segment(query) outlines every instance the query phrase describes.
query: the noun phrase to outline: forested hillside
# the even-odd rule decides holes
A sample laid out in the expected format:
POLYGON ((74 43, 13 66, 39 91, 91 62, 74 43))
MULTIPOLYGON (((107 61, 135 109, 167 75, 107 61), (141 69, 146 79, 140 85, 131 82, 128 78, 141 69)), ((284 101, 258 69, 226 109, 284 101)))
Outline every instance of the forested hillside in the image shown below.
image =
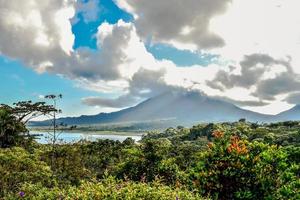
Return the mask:
POLYGON ((101 140, 94 142, 83 141, 72 144, 55 143, 46 145, 39 144, 26 135, 26 129, 10 111, 2 107, 0 111, 1 142, 0 157, 0 199, 7 199, 150 199, 183 199, 300 199, 300 123, 291 121, 269 124, 262 124, 250 123, 242 119, 238 122, 233 123, 201 124, 188 128, 181 127, 169 128, 163 132, 149 132, 141 141, 136 142, 129 138, 123 142, 106 140, 101 140))

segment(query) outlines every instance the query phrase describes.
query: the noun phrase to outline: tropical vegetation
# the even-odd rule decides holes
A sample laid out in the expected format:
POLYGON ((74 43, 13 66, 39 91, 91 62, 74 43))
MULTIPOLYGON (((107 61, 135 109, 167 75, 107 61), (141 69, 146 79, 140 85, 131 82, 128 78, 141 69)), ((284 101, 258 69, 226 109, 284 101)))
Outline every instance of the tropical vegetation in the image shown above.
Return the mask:
MULTIPOLYGON (((300 122, 292 121, 265 124, 248 122, 244 119, 231 123, 213 123, 196 125, 190 128, 179 126, 175 128, 169 128, 163 132, 153 131, 144 135, 141 141, 135 141, 128 137, 124 142, 107 140, 83 141, 68 144, 64 143, 39 144, 29 135, 24 120, 19 118, 20 112, 15 112, 20 108, 20 104, 13 107, 1 105, 0 112, 0 199, 126 199, 130 200, 143 199, 183 199, 225 199, 300 199, 300 122)), ((40 110, 45 104, 39 104, 37 108, 32 107, 33 103, 27 102, 24 112, 30 108, 32 112, 42 114, 52 113, 58 111, 53 107, 44 107, 40 110)))

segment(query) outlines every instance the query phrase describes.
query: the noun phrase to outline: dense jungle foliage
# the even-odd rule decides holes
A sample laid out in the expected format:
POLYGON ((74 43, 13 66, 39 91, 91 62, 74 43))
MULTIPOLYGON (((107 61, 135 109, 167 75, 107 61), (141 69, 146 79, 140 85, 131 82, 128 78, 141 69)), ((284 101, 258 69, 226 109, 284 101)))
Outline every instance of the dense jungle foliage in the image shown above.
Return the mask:
POLYGON ((44 145, 37 143, 28 136, 25 125, 15 117, 9 109, 2 107, 0 111, 0 136, 1 140, 0 157, 0 199, 126 199, 130 200, 141 199, 172 199, 176 200, 213 199, 300 199, 300 123, 292 121, 268 124, 250 123, 243 119, 238 122, 232 123, 199 124, 190 128, 181 127, 169 128, 163 132, 150 132, 137 142, 129 138, 123 142, 106 140, 99 140, 94 142, 82 141, 72 144, 63 144, 63 143, 44 145))

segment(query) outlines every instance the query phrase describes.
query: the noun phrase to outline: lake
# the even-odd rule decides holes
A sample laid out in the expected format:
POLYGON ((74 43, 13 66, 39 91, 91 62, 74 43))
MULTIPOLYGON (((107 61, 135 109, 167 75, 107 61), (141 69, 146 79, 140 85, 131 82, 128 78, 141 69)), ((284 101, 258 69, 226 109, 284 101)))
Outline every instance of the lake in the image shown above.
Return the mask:
MULTIPOLYGON (((77 132, 64 132, 60 134, 58 138, 59 138, 60 142, 65 143, 72 143, 77 142, 81 140, 95 141, 99 139, 105 140, 106 139, 123 142, 122 141, 129 137, 137 141, 141 140, 142 135, 134 135, 134 133, 131 134, 133 135, 120 135, 112 133, 113 134, 96 134, 84 132, 85 133, 77 132)), ((44 144, 50 143, 49 142, 49 138, 51 138, 51 136, 48 132, 38 131, 30 131, 30 134, 39 135, 35 140, 39 143, 44 144)))

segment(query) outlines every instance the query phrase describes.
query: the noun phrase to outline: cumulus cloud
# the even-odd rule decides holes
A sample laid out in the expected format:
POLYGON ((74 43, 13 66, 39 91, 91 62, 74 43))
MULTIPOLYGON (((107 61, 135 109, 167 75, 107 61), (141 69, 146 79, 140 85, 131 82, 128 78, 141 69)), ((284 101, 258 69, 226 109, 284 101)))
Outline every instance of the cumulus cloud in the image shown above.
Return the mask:
MULTIPOLYGON (((116 98, 110 99, 106 99, 102 97, 90 97, 83 99, 83 103, 89 105, 106 106, 117 107, 119 102, 119 107, 125 107, 130 105, 130 101, 133 105, 137 100, 141 101, 168 91, 180 88, 184 88, 188 89, 193 87, 195 82, 199 83, 200 89, 205 86, 205 82, 206 78, 213 78, 212 73, 217 71, 218 67, 216 66, 207 67, 207 68, 200 66, 194 66, 187 68, 178 68, 173 62, 165 60, 160 61, 155 59, 153 55, 148 52, 144 44, 140 39, 135 28, 134 24, 121 22, 113 25, 105 23, 99 27, 98 42, 103 42, 108 38, 114 38, 117 42, 119 37, 113 34, 114 31, 127 30, 128 32, 126 39, 121 41, 128 41, 123 48, 117 49, 115 51, 121 50, 123 56, 118 56, 120 59, 118 70, 120 76, 119 78, 124 80, 128 83, 124 85, 123 90, 118 92, 119 96, 116 98), (205 76, 200 76, 204 74, 208 74, 205 76), (125 102, 127 103, 121 103, 121 101, 125 102)), ((110 49, 104 58, 107 59, 111 58, 114 59, 112 48, 108 48, 110 49)), ((98 85, 103 88, 103 84, 96 84, 98 85)), ((104 47, 100 43, 99 47, 104 47)), ((91 82, 86 85, 91 86, 91 82)), ((102 49, 99 53, 103 54, 102 49)))
POLYGON ((75 14, 75 2, 62 0, 37 2, 37 0, 31 0, 21 5, 19 1, 0 1, 0 8, 1 17, 0 22, 0 52, 7 57, 20 59, 28 66, 41 73, 45 72, 62 75, 75 80, 84 87, 107 92, 111 89, 114 90, 118 89, 121 95, 128 93, 137 96, 147 96, 144 91, 148 90, 153 94, 159 91, 159 87, 164 87, 165 82, 164 77, 164 68, 170 66, 174 68, 174 64, 168 61, 156 61, 154 57, 147 51, 144 44, 137 35, 134 25, 130 23, 126 23, 121 20, 115 24, 102 23, 99 27, 96 36, 98 49, 94 50, 87 48, 83 48, 73 49, 74 37, 72 33, 70 20, 75 14), (160 79, 154 79, 160 77, 160 79))
POLYGON ((171 90, 176 87, 167 84, 164 79, 165 73, 166 73, 164 69, 159 70, 155 71, 142 68, 138 71, 137 71, 129 81, 129 84, 127 88, 127 93, 123 94, 116 98, 91 97, 83 98, 82 101, 85 104, 91 106, 97 106, 115 108, 122 108, 131 106, 140 102, 146 99, 166 92, 171 90))
POLYGON ((213 96, 213 98, 214 98, 231 103, 238 106, 242 106, 242 107, 244 106, 257 107, 269 105, 269 103, 263 101, 257 100, 259 101, 252 100, 248 100, 242 101, 244 100, 238 100, 232 99, 228 97, 224 96, 213 96))
POLYGON ((296 93, 289 94, 284 100, 289 103, 291 104, 295 104, 299 105, 300 103, 300 92, 296 92, 296 93))
POLYGON ((102 23, 95 35, 97 42, 97 49, 83 48, 73 49, 74 39, 71 22, 80 14, 86 22, 97 18, 99 0, 82 1, 66 0, 31 0, 25 1, 11 0, 9 1, 0 1, 0 53, 8 57, 20 60, 28 66, 40 73, 45 72, 56 74, 75 80, 79 87, 99 92, 119 94, 116 99, 104 99, 100 97, 89 97, 82 100, 86 105, 98 105, 106 107, 126 107, 143 99, 151 97, 167 91, 180 88, 204 91, 207 95, 222 98, 227 101, 241 106, 268 112, 285 108, 287 103, 294 103, 295 94, 299 93, 300 37, 298 1, 289 0, 274 2, 273 0, 254 0, 250 1, 238 0, 167 0, 163 1, 155 0, 116 0, 118 5, 134 15, 134 22, 126 23, 121 20, 115 24, 102 23), (149 39, 153 42, 162 42, 171 44, 179 48, 197 49, 218 55, 220 65, 212 64, 205 67, 197 65, 186 67, 179 67, 169 60, 157 60, 146 50, 144 42, 149 39), (281 6, 277 7, 278 2, 281 6))
POLYGON ((87 48, 83 48, 73 49, 74 41, 70 19, 74 17, 75 13, 75 0, 56 0, 54 1, 46 0, 42 2, 35 0, 31 0, 24 2, 13 0, 11 1, 0 1, 0 30, 1 34, 0 41, 0 53, 11 58, 20 60, 33 69, 40 73, 46 72, 56 74, 60 74, 66 77, 77 80, 85 80, 93 82, 100 81, 112 81, 121 79, 122 75, 122 70, 118 68, 122 64, 127 62, 127 56, 124 52, 129 45, 129 40, 133 27, 132 25, 126 24, 121 21, 113 27, 105 23, 100 26, 96 35, 98 50, 94 50, 87 48))
POLYGON ((242 59, 244 55, 248 55, 256 53, 267 54, 275 58, 289 56, 292 58, 291 65, 296 72, 300 73, 299 65, 300 61, 299 54, 300 48, 299 41, 300 29, 299 25, 300 16, 298 9, 300 5, 300 1, 290 0, 253 0, 249 1, 239 0, 234 0, 227 10, 225 14, 219 17, 214 18, 211 22, 211 29, 223 38, 227 45, 213 52, 220 54, 225 58, 236 61, 238 61, 242 59))
POLYGON ((166 83, 165 79, 164 79, 166 71, 163 69, 156 71, 149 70, 141 68, 137 73, 135 73, 130 81, 130 92, 134 95, 142 96, 147 97, 155 96, 162 93, 167 92, 165 91, 169 89, 169 87, 166 83))
MULTIPOLYGON (((212 96, 218 95, 228 99, 233 103, 250 108, 261 107, 263 112, 271 113, 287 108, 285 103, 279 104, 284 97, 282 96, 298 90, 298 75, 300 62, 299 58, 300 46, 300 29, 298 25, 300 15, 296 8, 300 5, 297 1, 290 0, 282 1, 267 0, 263 2, 259 0, 247 1, 239 0, 218 2, 192 1, 183 2, 173 1, 153 1, 149 2, 133 0, 118 1, 118 5, 135 16, 135 24, 139 36, 145 39, 151 38, 155 42, 169 43, 179 48, 186 47, 192 49, 196 47, 214 54, 219 54, 225 64, 216 72, 212 69, 203 75, 206 79, 205 83, 198 83, 199 78, 195 78, 190 70, 168 70, 165 77, 181 77, 174 81, 168 81, 176 85, 187 87, 195 82, 194 86, 212 96), (219 43, 207 46, 192 37, 192 30, 197 31, 197 28, 204 30, 208 33, 219 36, 219 43), (211 4, 215 4, 214 11, 207 8, 207 12, 201 10, 197 5, 203 8, 211 4), (209 23, 201 23, 195 28, 193 24, 198 19, 209 23), (183 73, 188 74, 186 80, 182 81, 183 73), (186 12, 197 12, 186 17, 186 12), (276 104, 276 109, 270 107, 272 103, 276 104), (188 45, 177 45, 181 42, 188 45), (185 20, 189 17, 194 17, 193 19, 185 20), (185 4, 179 8, 180 3, 185 4), (210 77, 216 73, 215 77, 210 77), (189 7, 193 4, 193 8, 189 7)), ((198 33, 197 37, 201 39, 203 35, 198 33)), ((199 77, 201 71, 196 71, 199 77)), ((207 42, 212 41, 206 37, 207 42)))
POLYGON ((223 14, 231 1, 232 0, 184 0, 186 1, 178 0, 165 1, 157 0, 116 0, 116 3, 122 8, 133 14, 135 17, 135 25, 140 36, 145 39, 152 38, 154 42, 165 42, 170 43, 179 47, 183 46, 183 44, 189 44, 199 49, 208 49, 225 45, 222 37, 216 34, 210 30, 210 22, 213 17, 223 14))
POLYGON ((265 80, 257 84, 257 89, 254 94, 254 95, 259 97, 261 99, 271 100, 275 100, 276 95, 287 94, 293 92, 300 91, 300 76, 296 74, 290 73, 283 73, 278 76, 274 78, 265 80))
POLYGON ((267 79, 273 76, 275 76, 281 72, 286 72, 293 73, 290 65, 289 61, 275 59, 270 56, 266 54, 252 54, 250 55, 246 55, 238 67, 232 66, 229 67, 229 71, 221 70, 217 73, 216 77, 211 81, 207 81, 207 84, 211 87, 223 91, 226 89, 230 89, 234 87, 240 87, 249 88, 264 79, 267 79))
POLYGON ((129 85, 128 85, 126 93, 116 98, 89 97, 82 99, 83 103, 90 106, 99 106, 115 108, 122 108, 134 105, 148 98, 150 98, 175 89, 177 87, 167 84, 164 78, 166 71, 163 69, 155 71, 142 68, 138 71, 137 71, 129 81, 129 85))
POLYGON ((74 2, 71 0, 55 0, 57 1, 46 0, 42 2, 37 0, 19 1, 14 0, 10 1, 0 1, 0 30, 1 34, 0 41, 0 52, 12 58, 20 59, 28 65, 36 69, 41 71, 48 67, 53 66, 50 60, 55 58, 60 59, 65 56, 69 55, 72 51, 74 36, 71 30, 71 26, 68 20, 73 16, 75 12, 73 8, 74 2))
POLYGON ((106 23, 102 24, 98 29, 97 36, 97 43, 99 50, 101 47, 101 50, 96 51, 86 48, 80 48, 75 51, 72 55, 66 62, 69 62, 72 58, 72 65, 68 65, 68 67, 64 67, 65 71, 64 74, 69 74, 69 76, 74 76, 80 78, 82 77, 91 80, 116 80, 121 78, 121 76, 119 68, 122 63, 126 62, 127 58, 124 50, 128 45, 129 40, 128 39, 130 36, 132 27, 131 26, 120 21, 116 26, 111 26, 106 23))

